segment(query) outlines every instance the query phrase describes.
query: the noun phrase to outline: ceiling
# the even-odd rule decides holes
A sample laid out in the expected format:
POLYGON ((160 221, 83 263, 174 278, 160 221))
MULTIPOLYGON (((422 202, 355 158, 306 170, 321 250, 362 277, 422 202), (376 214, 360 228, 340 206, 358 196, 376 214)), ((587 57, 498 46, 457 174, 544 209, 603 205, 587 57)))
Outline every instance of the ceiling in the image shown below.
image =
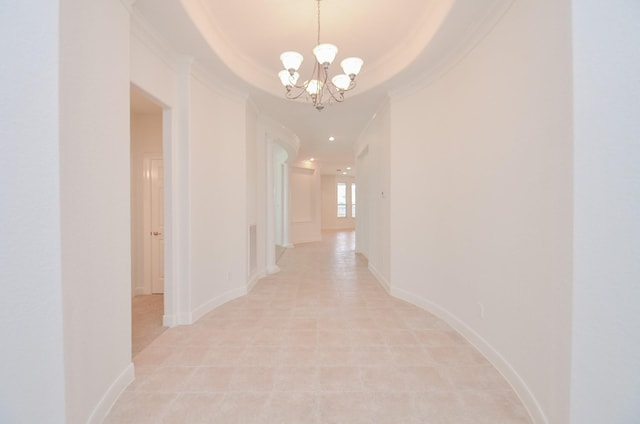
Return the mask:
POLYGON ((317 29, 317 0, 255 0, 233 1, 209 0, 137 0, 134 5, 134 14, 153 29, 180 54, 187 54, 230 86, 249 93, 252 100, 261 111, 296 133, 301 141, 298 160, 314 157, 325 173, 353 166, 354 142, 384 102, 389 93, 437 78, 465 54, 485 35, 508 8, 513 0, 393 0, 324 0, 320 1, 321 41, 335 44, 339 50, 336 60, 330 69, 330 76, 340 73, 339 61, 349 56, 358 56, 364 59, 364 66, 356 81, 358 86, 346 95, 344 103, 330 105, 321 112, 306 104, 284 99, 284 90, 276 75, 282 68, 279 57, 283 51, 292 50, 300 52, 306 58, 300 70, 301 78, 306 80, 313 64, 312 48, 316 45, 317 29), (336 137, 334 143, 328 140, 330 136, 336 137))

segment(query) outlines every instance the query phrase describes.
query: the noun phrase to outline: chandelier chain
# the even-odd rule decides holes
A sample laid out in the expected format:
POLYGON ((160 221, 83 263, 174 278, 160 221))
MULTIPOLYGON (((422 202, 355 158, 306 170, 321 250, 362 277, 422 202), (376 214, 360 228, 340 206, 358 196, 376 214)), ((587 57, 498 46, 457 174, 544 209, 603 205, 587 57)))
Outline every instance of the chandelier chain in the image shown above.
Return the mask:
POLYGON ((320 43, 320 1, 322 0, 317 0, 317 29, 318 27, 317 36, 317 45, 321 44, 320 43))

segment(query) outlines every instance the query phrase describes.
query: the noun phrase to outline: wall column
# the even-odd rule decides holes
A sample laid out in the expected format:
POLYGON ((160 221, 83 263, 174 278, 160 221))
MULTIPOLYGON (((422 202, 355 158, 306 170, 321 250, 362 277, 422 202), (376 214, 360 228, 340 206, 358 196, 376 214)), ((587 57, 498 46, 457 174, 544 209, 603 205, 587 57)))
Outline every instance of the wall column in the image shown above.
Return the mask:
POLYGON ((171 114, 165 111, 164 118, 165 134, 172 132, 173 143, 165 137, 163 149, 165 161, 165 191, 168 199, 165 199, 165 312, 162 324, 169 327, 191 323, 190 274, 190 235, 189 231, 190 209, 189 147, 190 143, 190 131, 189 122, 191 97, 190 93, 191 87, 190 82, 193 57, 182 57, 176 65, 177 75, 177 106, 171 114), (175 133, 166 127, 170 122, 175 122, 175 133), (171 120, 166 118, 175 114, 171 120))
POLYGON ((275 161, 274 152, 274 142, 266 135, 266 195, 266 269, 268 274, 278 273, 280 270, 276 264, 275 245, 275 201, 274 196, 275 190, 274 179, 275 175, 274 168, 275 161))
POLYGON ((290 167, 289 159, 286 160, 285 165, 283 172, 283 246, 287 248, 292 248, 295 246, 291 243, 290 236, 290 189, 289 185, 290 167))

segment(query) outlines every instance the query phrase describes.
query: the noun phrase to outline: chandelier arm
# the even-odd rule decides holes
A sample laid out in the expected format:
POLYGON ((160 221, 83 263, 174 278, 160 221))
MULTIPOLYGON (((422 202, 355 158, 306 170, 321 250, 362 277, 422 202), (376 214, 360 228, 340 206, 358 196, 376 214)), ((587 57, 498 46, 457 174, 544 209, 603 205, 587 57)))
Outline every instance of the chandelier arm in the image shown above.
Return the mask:
POLYGON ((346 90, 342 90, 338 88, 331 82, 327 85, 327 91, 332 99, 337 102, 340 103, 344 101, 344 91, 346 90))
POLYGON ((295 100, 303 96, 306 92, 306 88, 303 86, 295 86, 291 88, 284 94, 286 98, 291 100, 295 100))

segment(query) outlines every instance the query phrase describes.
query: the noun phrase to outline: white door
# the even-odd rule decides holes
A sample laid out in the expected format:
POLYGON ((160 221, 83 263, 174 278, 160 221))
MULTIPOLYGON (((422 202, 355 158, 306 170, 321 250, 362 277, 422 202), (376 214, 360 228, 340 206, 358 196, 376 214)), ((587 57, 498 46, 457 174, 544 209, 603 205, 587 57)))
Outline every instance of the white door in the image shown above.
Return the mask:
POLYGON ((148 219, 150 220, 150 238, 151 274, 151 293, 164 293, 164 229, 163 224, 164 216, 163 212, 164 198, 163 169, 163 160, 155 158, 150 160, 150 215, 148 219))

